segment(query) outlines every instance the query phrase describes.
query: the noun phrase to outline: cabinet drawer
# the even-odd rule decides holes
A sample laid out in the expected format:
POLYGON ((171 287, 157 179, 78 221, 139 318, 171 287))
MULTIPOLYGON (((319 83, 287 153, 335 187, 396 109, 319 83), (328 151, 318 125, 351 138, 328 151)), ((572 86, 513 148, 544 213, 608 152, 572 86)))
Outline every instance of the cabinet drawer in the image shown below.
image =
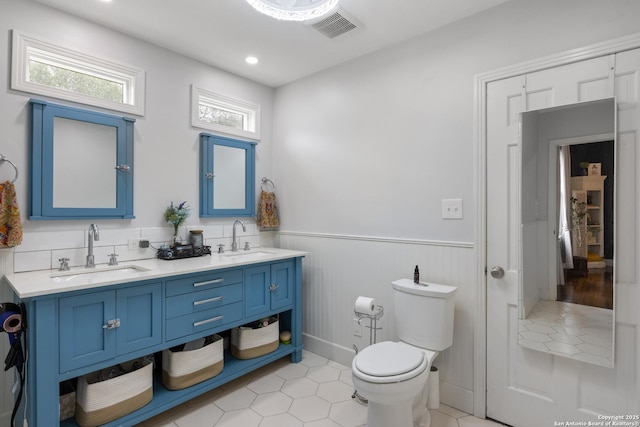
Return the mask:
POLYGON ((243 279, 243 271, 240 269, 236 270, 233 270, 217 272, 212 272, 204 274, 175 280, 166 281, 166 296, 172 296, 205 289, 217 286, 229 285, 236 283, 241 283, 243 279))
POLYGON ((242 301, 230 304, 208 310, 192 313, 166 320, 166 340, 171 340, 209 329, 213 329, 232 322, 242 319, 243 315, 243 306, 242 301))
POLYGON ((166 298, 165 307, 165 314, 167 318, 171 318, 194 312, 207 310, 240 301, 242 300, 242 282, 237 284, 225 286, 218 286, 200 291, 187 293, 166 298))

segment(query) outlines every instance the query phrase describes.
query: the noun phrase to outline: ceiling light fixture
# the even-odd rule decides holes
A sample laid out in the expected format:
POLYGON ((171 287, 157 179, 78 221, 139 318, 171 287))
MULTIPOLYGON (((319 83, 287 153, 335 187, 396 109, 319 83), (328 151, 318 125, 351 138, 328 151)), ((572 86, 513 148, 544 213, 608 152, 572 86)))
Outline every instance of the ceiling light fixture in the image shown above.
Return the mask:
POLYGON ((254 65, 258 63, 259 61, 257 57, 253 56, 247 56, 245 59, 246 63, 252 65, 254 65))
POLYGON ((247 0, 250 5, 260 12, 276 19, 291 21, 304 21, 314 19, 324 15, 334 9, 337 5, 339 0, 247 0))

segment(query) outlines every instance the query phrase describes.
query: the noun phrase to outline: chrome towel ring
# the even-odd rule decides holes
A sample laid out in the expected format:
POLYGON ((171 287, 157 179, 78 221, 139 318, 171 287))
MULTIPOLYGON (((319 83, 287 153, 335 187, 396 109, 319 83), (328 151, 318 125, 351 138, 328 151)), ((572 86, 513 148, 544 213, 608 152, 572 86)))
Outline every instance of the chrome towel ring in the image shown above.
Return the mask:
POLYGON ((0 166, 6 162, 8 163, 14 168, 15 172, 15 176, 13 180, 10 182, 14 183, 18 179, 18 175, 19 175, 18 169, 14 163, 10 161, 7 157, 1 154, 0 155, 0 166))
POLYGON ((272 191, 275 191, 275 184, 269 179, 265 177, 262 177, 261 182, 262 182, 261 186, 262 190, 265 190, 264 186, 269 183, 272 187, 272 191))

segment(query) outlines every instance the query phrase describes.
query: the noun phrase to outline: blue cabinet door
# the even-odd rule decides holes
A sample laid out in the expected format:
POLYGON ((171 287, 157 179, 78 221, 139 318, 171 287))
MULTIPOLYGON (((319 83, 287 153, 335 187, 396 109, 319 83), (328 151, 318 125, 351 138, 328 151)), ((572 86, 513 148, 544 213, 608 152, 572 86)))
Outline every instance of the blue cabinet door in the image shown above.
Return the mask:
POLYGON ((294 300, 295 276, 294 264, 293 261, 286 261, 272 264, 271 269, 270 291, 271 309, 274 310, 286 307, 292 305, 294 300))
POLYGON ((162 323, 161 302, 161 283, 154 283, 146 285, 121 289, 117 291, 116 302, 117 315, 121 325, 117 332, 117 353, 121 354, 135 351, 161 343, 161 327, 162 323))
POLYGON ((116 353, 116 329, 104 329, 103 327, 109 320, 116 319, 115 300, 115 291, 105 291, 63 298, 59 299, 60 372, 65 372, 115 357, 116 353))
POLYGON ((251 317, 255 315, 259 315, 270 311, 270 293, 269 289, 270 279, 270 265, 260 265, 255 267, 250 267, 245 269, 245 284, 244 307, 244 313, 245 317, 251 317))
POLYGON ((161 327, 162 323, 161 302, 161 283, 148 284, 61 298, 59 302, 60 336, 60 372, 62 373, 113 358, 119 355, 160 344, 162 339, 161 327))
POLYGON ((283 261, 274 263, 270 265, 262 265, 245 269, 245 316, 248 317, 266 313, 292 305, 294 301, 295 277, 294 261, 283 261))

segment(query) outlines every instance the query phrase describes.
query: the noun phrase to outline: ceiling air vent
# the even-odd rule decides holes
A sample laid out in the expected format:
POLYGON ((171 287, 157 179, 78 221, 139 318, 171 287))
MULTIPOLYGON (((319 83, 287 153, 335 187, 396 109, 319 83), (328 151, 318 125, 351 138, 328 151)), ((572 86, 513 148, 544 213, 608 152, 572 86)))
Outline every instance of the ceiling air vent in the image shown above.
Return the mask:
POLYGON ((325 17, 323 17, 316 21, 311 21, 306 24, 326 37, 331 39, 353 30, 359 27, 359 24, 354 19, 350 17, 339 7, 336 11, 331 13, 325 17))

